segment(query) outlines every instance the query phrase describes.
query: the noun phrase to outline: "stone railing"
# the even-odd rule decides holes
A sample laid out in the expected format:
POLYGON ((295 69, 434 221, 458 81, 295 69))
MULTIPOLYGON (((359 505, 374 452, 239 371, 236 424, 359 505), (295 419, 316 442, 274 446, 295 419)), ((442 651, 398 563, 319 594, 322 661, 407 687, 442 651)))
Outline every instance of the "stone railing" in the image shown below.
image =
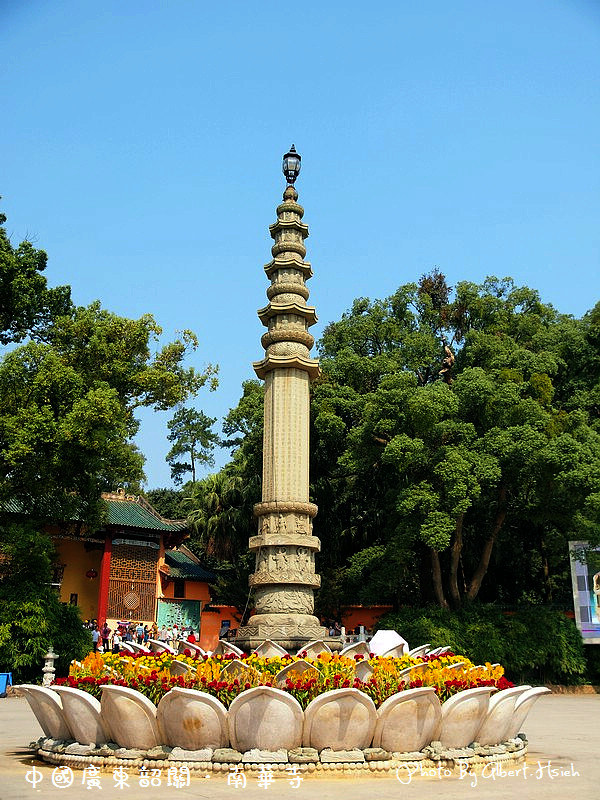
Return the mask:
POLYGON ((317 696, 304 711, 296 699, 278 688, 262 686, 248 689, 233 699, 228 710, 217 698, 197 690, 174 687, 160 700, 158 707, 135 689, 113 685, 103 686, 101 701, 78 689, 57 686, 50 689, 31 685, 20 686, 45 734, 35 746, 40 756, 50 761, 83 768, 90 763, 109 767, 123 760, 134 767, 149 763, 165 767, 174 761, 183 762, 191 769, 229 769, 228 765, 279 764, 298 763, 322 769, 336 763, 362 768, 390 769, 409 764, 465 762, 474 765, 491 760, 523 761, 526 753, 526 738, 518 733, 533 703, 549 689, 542 687, 519 686, 496 692, 491 686, 466 689, 440 704, 433 687, 410 688, 390 697, 377 709, 369 697, 355 688, 336 689, 317 696))

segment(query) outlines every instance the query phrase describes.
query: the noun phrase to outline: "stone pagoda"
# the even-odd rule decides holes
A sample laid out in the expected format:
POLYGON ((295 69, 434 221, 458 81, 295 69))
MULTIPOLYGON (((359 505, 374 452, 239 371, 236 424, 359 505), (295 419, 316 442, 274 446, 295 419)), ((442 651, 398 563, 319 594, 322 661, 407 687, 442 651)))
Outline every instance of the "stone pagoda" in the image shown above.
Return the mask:
POLYGON ((256 554, 255 571, 250 577, 250 585, 254 590, 256 614, 238 632, 236 644, 249 652, 268 638, 294 653, 309 641, 322 638, 327 632, 314 615, 314 590, 320 586, 320 576, 315 573, 315 554, 320 548, 320 540, 312 534, 312 522, 318 507, 309 501, 309 388, 311 380, 320 374, 319 362, 309 356, 314 340, 308 330, 317 320, 315 309, 307 304, 309 293, 305 283, 312 275, 311 265, 304 260, 308 226, 302 222, 304 210, 297 202, 298 194, 293 184, 300 170, 300 157, 293 146, 284 157, 283 168, 288 184, 277 210, 277 221, 269 227, 273 240, 272 261, 264 267, 271 284, 267 289, 268 305, 257 312, 267 331, 260 339, 266 356, 253 364, 257 376, 265 381, 262 498, 253 510, 258 520, 258 534, 250 539, 249 548, 256 554))

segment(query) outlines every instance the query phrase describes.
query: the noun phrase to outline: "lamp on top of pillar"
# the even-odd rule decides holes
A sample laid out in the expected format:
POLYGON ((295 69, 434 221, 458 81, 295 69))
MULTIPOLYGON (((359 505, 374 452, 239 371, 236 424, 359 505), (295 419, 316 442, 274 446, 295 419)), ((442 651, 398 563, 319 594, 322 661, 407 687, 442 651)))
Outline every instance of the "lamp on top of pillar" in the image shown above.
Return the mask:
POLYGON ((301 168, 301 156, 297 153, 294 145, 292 144, 290 150, 284 155, 282 169, 288 184, 293 184, 298 176, 301 168))

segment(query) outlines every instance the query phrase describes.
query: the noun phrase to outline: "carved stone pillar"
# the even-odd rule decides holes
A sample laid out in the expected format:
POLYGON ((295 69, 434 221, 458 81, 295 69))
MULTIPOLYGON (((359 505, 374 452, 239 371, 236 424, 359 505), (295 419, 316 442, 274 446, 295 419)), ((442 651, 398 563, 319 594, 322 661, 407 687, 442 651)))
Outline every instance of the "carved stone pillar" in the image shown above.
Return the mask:
POLYGON ((255 594, 256 614, 239 630, 236 643, 249 651, 268 638, 291 650, 297 649, 309 641, 323 637, 327 633, 314 615, 314 590, 320 586, 320 577, 315 572, 315 554, 320 548, 320 540, 312 534, 312 522, 318 507, 309 501, 309 382, 320 373, 318 362, 309 356, 314 340, 307 329, 317 321, 314 307, 306 305, 309 294, 305 281, 312 276, 311 265, 304 260, 306 252, 304 241, 308 235, 308 226, 302 222, 304 210, 297 202, 298 195, 293 185, 289 185, 277 210, 277 220, 269 229, 275 242, 272 248, 273 260, 264 268, 271 283, 267 290, 268 305, 257 312, 267 331, 260 339, 266 353, 262 360, 253 364, 256 373, 265 383, 262 498, 254 509, 258 522, 258 534, 249 540, 249 548, 256 554, 255 571, 249 580, 255 594))

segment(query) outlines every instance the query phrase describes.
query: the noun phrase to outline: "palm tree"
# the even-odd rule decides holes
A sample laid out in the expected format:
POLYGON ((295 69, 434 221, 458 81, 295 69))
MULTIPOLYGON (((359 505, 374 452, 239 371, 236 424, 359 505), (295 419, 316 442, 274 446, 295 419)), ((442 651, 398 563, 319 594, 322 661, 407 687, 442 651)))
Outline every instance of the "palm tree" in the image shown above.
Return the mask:
POLYGON ((249 481, 234 461, 218 473, 212 474, 190 486, 189 494, 184 497, 184 505, 189 508, 188 523, 196 535, 196 541, 206 555, 219 561, 229 561, 234 563, 239 555, 246 552, 248 538, 253 532, 252 504, 259 499, 258 478, 249 481))

